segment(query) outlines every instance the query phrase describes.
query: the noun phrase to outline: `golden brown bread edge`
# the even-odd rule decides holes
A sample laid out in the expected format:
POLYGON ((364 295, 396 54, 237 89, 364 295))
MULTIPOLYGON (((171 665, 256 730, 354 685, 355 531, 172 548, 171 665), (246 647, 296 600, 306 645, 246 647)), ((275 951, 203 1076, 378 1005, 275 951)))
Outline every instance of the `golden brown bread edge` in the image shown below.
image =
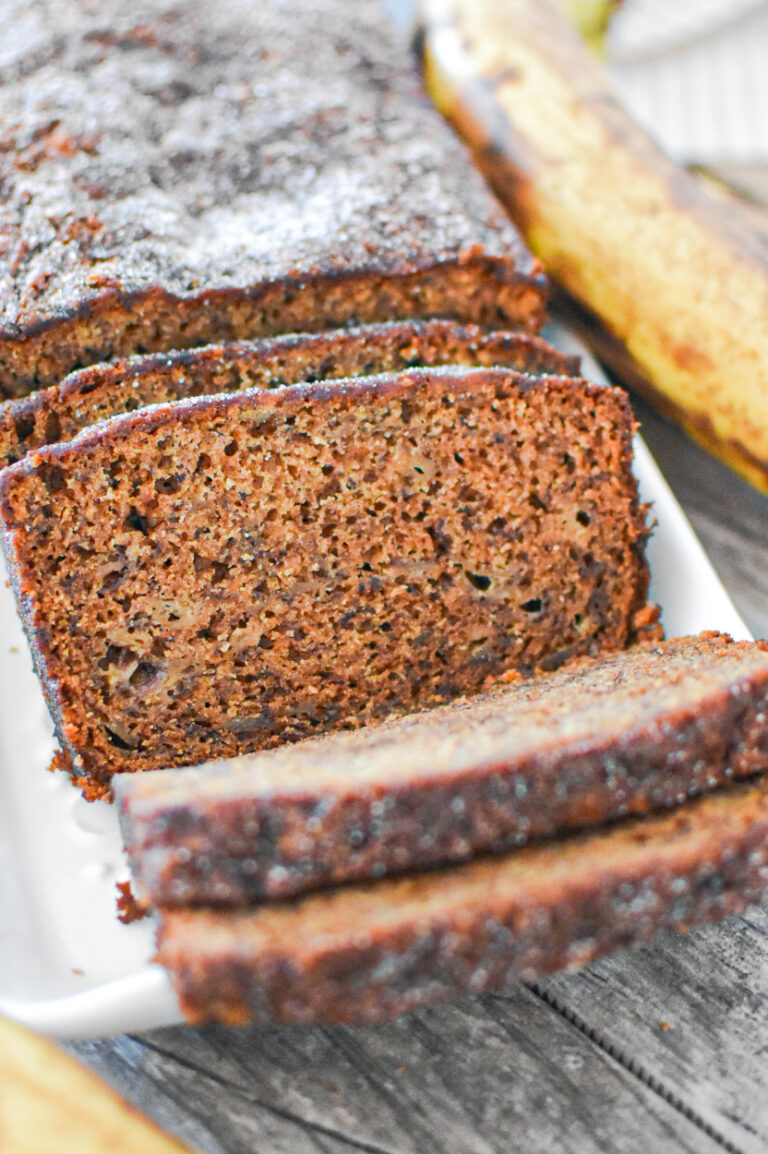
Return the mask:
POLYGON ((95 422, 151 405, 202 395, 284 386, 304 381, 339 378, 439 364, 506 365, 522 372, 577 375, 580 359, 557 351, 537 336, 505 330, 489 330, 440 319, 394 322, 312 333, 293 333, 276 337, 131 358, 93 366, 70 374, 60 384, 0 404, 0 465, 14 463, 32 449, 69 440, 95 422))
POLYGON ((723 634, 705 634, 635 647, 627 652, 576 661, 556 673, 517 682, 473 698, 349 733, 329 735, 279 750, 196 767, 118 776, 112 782, 134 882, 154 906, 243 905, 267 899, 282 899, 317 888, 470 858, 485 850, 508 848, 578 827, 597 826, 627 815, 662 810, 736 779, 768 770, 768 643, 734 642, 723 634))
POLYGON ((637 388, 682 424, 691 435, 765 492, 768 486, 768 248, 748 212, 714 197, 697 179, 668 160, 623 111, 603 69, 550 0, 422 0, 420 42, 428 88, 436 102, 472 148, 476 160, 553 279, 581 304, 576 314, 599 353, 637 388))
POLYGON ((185 1018, 194 1024, 216 1021, 232 1025, 273 1022, 366 1024, 385 1020, 431 1004, 485 991, 501 990, 561 970, 581 966, 613 950, 648 940, 660 932, 679 931, 741 911, 768 893, 768 783, 736 786, 688 804, 670 816, 641 818, 595 833, 577 835, 493 858, 397 880, 387 879, 246 911, 160 910, 157 960, 168 969, 185 1018))
POLYGON ((63 750, 76 774, 103 791, 112 773, 188 764, 276 745, 475 692, 508 668, 554 667, 572 655, 618 650, 631 641, 647 595, 646 524, 631 469, 633 421, 624 391, 572 378, 524 376, 507 369, 442 368, 183 400, 100 422, 70 442, 36 450, 0 473, 0 497, 11 580, 63 750))

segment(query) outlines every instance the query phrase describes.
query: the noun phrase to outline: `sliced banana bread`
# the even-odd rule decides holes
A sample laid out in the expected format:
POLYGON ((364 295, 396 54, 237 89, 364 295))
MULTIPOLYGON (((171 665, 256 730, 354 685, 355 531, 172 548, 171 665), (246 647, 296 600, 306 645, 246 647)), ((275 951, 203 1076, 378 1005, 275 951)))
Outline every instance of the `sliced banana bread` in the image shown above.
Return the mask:
POLYGON ((303 381, 355 376, 418 366, 452 364, 509 366, 523 372, 575 375, 579 370, 579 358, 558 352, 539 337, 506 331, 489 331, 444 320, 428 320, 361 326, 312 334, 290 334, 262 340, 131 358, 76 371, 59 384, 24 397, 0 403, 0 466, 18 460, 30 449, 69 439, 96 421, 154 404, 197 395, 230 392, 255 387, 271 388, 303 381))
POLYGON ((134 879, 155 906, 229 904, 284 897, 325 885, 471 857, 482 851, 675 804, 733 778, 768 769, 768 643, 735 643, 722 634, 706 634, 573 663, 557 673, 352 733, 329 735, 278 750, 194 768, 116 777, 113 784, 134 879))
POLYGON ((738 786, 690 803, 673 814, 623 822, 609 830, 581 835, 434 872, 350 887, 253 910, 161 910, 157 958, 169 971, 186 1017, 192 1022, 218 1021, 233 1025, 271 1021, 371 1023, 460 995, 498 989, 588 962, 616 948, 647 940, 659 931, 681 930, 740 911, 768 893, 768 784, 738 786))
POLYGON ((99 423, 71 441, 34 451, 0 473, 0 500, 12 581, 63 750, 73 771, 102 789, 114 772, 199 763, 377 719, 478 691, 505 670, 556 666, 571 656, 620 649, 628 643, 647 595, 646 524, 631 467, 632 418, 625 392, 574 378, 529 376, 502 369, 438 368, 177 401, 99 423))

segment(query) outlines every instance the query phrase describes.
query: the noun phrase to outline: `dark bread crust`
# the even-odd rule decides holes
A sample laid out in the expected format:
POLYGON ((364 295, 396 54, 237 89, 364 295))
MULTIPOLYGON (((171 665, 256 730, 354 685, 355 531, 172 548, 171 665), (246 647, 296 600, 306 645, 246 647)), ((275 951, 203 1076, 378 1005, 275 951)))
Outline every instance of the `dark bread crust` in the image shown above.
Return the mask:
POLYGON ((247 911, 161 910, 157 960, 168 969, 186 1019, 195 1024, 216 1020, 231 1025, 271 1022, 372 1023, 461 995, 501 989, 563 969, 581 966, 617 948, 648 940, 660 931, 683 930, 739 912, 768 893, 768 784, 736 786, 690 803, 670 816, 649 817, 493 858, 430 873, 347 888, 247 911))
POLYGON ((397 45, 374 0, 349 5, 343 0, 216 1, 145 0, 131 6, 112 0, 6 0, 4 17, 18 41, 11 61, 0 68, 1 167, 4 193, 0 216, 0 276, 6 288, 0 306, 0 394, 14 397, 57 381, 73 368, 124 355, 293 331, 428 315, 535 331, 543 320, 545 278, 457 140, 424 95, 405 49, 397 45))
POLYGON ((392 371, 427 365, 452 364, 509 366, 523 372, 577 375, 580 358, 561 353, 536 336, 506 331, 485 331, 476 326, 435 319, 354 327, 313 334, 294 333, 267 339, 131 358, 97 365, 72 373, 61 383, 0 405, 0 465, 13 463, 33 448, 71 439, 97 421, 147 406, 199 395, 238 391, 256 387, 271 388, 300 382, 392 371))
POLYGON ((193 763, 268 747, 473 693, 508 668, 553 667, 574 655, 622 649, 633 638, 633 620, 647 599, 646 525, 631 467, 633 421, 624 391, 570 378, 524 376, 510 370, 445 368, 189 399, 114 418, 82 432, 74 441, 34 451, 0 474, 0 500, 13 585, 62 748, 74 771, 105 787, 112 773, 193 763))
POLYGON ((337 734, 260 755, 188 769, 119 776, 112 782, 134 880, 155 906, 234 905, 290 896, 323 886, 472 857, 479 852, 673 805, 730 780, 768 770, 768 644, 736 643, 723 634, 706 634, 573 663, 559 672, 477 697, 349 734, 337 734))

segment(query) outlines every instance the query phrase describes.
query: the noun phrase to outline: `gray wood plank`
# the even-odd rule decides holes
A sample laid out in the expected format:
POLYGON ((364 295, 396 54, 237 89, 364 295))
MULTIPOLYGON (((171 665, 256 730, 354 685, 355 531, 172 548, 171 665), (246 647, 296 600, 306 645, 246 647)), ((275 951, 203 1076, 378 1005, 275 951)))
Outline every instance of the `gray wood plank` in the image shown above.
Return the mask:
POLYGON ((166 1029, 135 1038, 69 1045, 72 1051, 155 1118, 209 1154, 302 1154, 317 1151, 363 1150, 381 1154, 507 1154, 511 1150, 573 1154, 686 1151, 710 1154, 719 1148, 715 1142, 531 992, 523 988, 504 998, 484 998, 420 1013, 381 1028, 277 1028, 260 1030, 166 1029))
POLYGON ((738 1149, 755 1153, 768 1149, 768 975, 768 909, 754 908, 742 917, 609 958, 578 973, 554 978, 537 987, 582 1019, 616 1052, 630 1056, 636 1067, 642 1065, 738 1149))

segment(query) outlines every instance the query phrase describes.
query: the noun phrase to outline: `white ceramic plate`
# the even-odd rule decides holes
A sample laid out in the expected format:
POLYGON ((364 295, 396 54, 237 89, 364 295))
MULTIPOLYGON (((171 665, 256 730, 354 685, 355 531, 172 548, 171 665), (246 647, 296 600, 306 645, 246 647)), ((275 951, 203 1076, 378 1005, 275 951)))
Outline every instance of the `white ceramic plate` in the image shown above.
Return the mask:
MULTIPOLYGON (((42 1031, 61 1037, 91 1037, 176 1023, 180 1018, 176 1000, 164 971, 151 963, 153 930, 148 920, 124 927, 116 918, 115 883, 128 877, 114 810, 105 803, 86 803, 62 773, 46 773, 54 751, 52 730, 9 589, 0 579, 0 903, 0 1010, 42 1031)), ((653 579, 651 595, 662 606, 664 625, 669 636, 717 627, 743 639, 749 635, 646 447, 638 440, 635 463, 644 499, 652 502, 658 524, 649 548, 653 579)), ((562 347, 582 351, 571 337, 560 331, 547 334, 562 347)), ((597 364, 585 357, 585 375, 601 380, 597 364)))

